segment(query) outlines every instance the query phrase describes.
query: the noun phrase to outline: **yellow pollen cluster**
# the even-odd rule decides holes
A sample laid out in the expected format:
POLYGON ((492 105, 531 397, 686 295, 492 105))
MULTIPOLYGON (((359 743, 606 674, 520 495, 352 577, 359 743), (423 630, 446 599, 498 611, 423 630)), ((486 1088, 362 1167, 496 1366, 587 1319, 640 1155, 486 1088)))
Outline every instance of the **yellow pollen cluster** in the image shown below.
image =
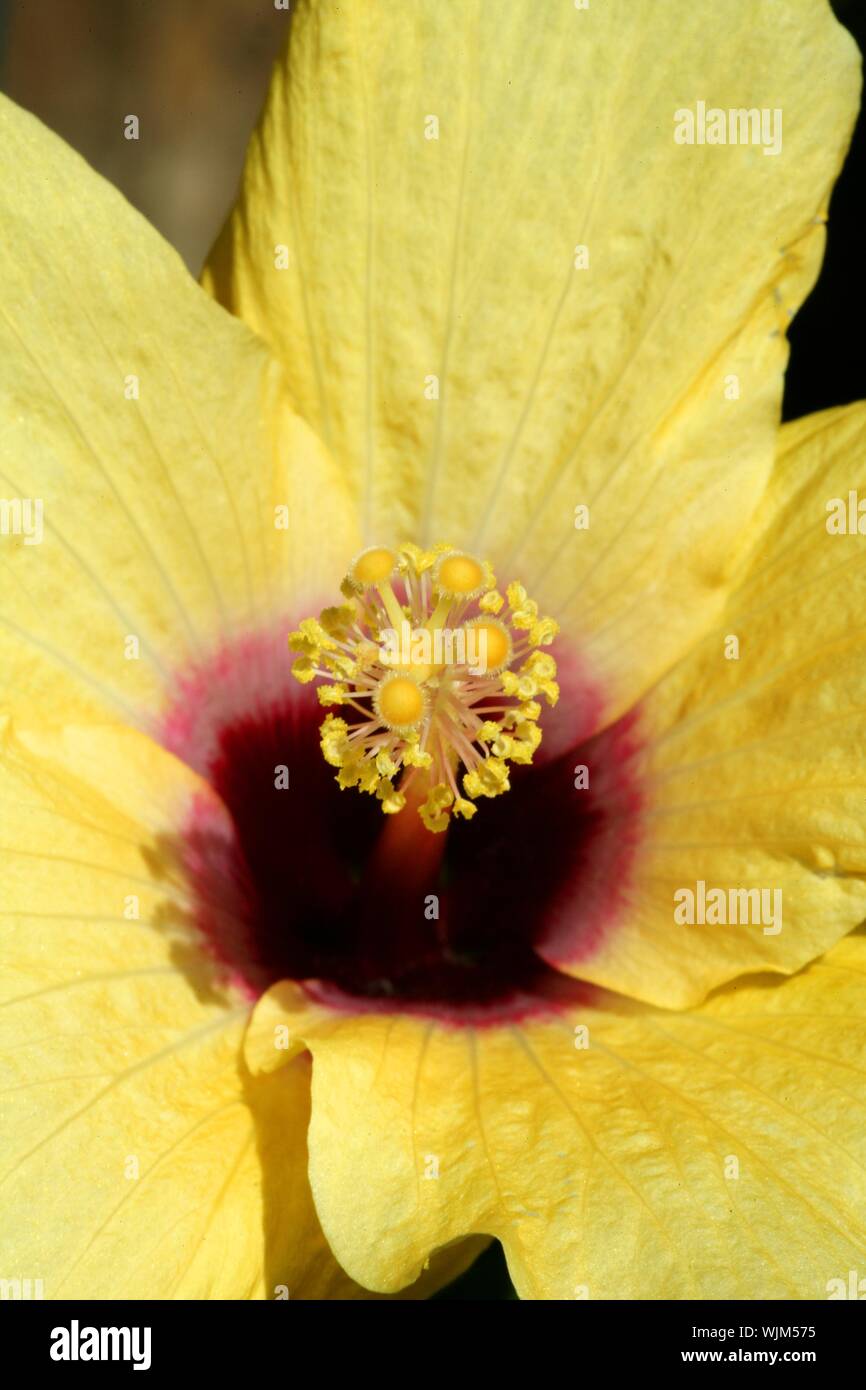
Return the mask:
POLYGON ((354 787, 377 797, 385 814, 403 810, 410 788, 423 823, 431 832, 445 831, 452 815, 472 818, 480 797, 492 797, 509 790, 509 764, 529 764, 541 740, 539 696, 555 705, 559 695, 554 657, 546 650, 560 629, 551 618, 543 617, 520 583, 511 583, 501 595, 489 564, 444 543, 426 551, 408 542, 395 551, 382 547, 369 547, 356 558, 341 586, 346 602, 303 621, 287 640, 296 657, 292 672, 302 684, 321 678, 318 695, 323 707, 342 706, 346 717, 328 713, 321 727, 321 747, 342 788, 354 787))

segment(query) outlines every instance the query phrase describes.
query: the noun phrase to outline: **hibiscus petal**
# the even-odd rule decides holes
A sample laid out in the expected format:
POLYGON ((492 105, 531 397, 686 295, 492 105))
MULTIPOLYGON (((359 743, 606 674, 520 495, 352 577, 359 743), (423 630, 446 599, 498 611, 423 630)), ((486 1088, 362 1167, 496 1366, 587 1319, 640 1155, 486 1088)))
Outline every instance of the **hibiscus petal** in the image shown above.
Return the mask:
MULTIPOLYGON (((614 922, 588 942, 581 908, 587 886, 572 882, 539 949, 548 961, 585 979, 670 1008, 696 1002, 712 988, 744 972, 767 969, 791 974, 866 917, 866 626, 866 514, 857 533, 856 490, 866 510, 866 403, 798 421, 782 431, 777 469, 759 512, 760 525, 718 626, 649 693, 637 711, 631 759, 619 773, 640 791, 640 808, 612 815, 606 831, 615 842, 634 844, 626 880, 607 887, 617 902, 614 922), (697 899, 719 889, 726 896, 724 923, 705 908, 706 925, 675 922, 676 895, 687 889, 697 899), (736 904, 739 921, 731 922, 729 890, 764 890, 759 917, 756 900, 736 904), (834 534, 827 528, 841 507, 850 533, 834 534)), ((589 765, 590 787, 604 736, 572 760, 589 765)))
MULTIPOLYGON (((273 1298, 284 1285, 290 1298, 368 1298, 343 1272, 330 1254, 313 1210, 307 1178, 306 1132, 309 1110, 309 1067, 303 1058, 273 1077, 251 1077, 240 1058, 250 1005, 218 990, 188 931, 183 879, 167 846, 179 805, 209 792, 184 766, 136 733, 106 729, 68 729, 60 736, 15 735, 5 725, 0 778, 4 828, 0 860, 4 888, 0 930, 4 988, 0 1011, 4 1124, 0 1146, 1 1266, 5 1276, 41 1280, 46 1298, 273 1298)), ((480 1244, 455 1246, 408 1296, 423 1297, 467 1267, 480 1244)))
MULTIPOLYGON (((4 1124, 0 1150, 1 1264, 10 1277, 41 1279, 47 1298, 302 1298, 354 1299, 376 1297, 347 1277, 329 1252, 313 1208, 306 1174, 310 1068, 303 1057, 273 1076, 252 1076, 241 1058, 250 1005, 218 985, 190 930, 184 875, 173 848, 179 812, 212 794, 194 774, 138 733, 104 727, 16 736, 5 721, 0 774, 4 829, 0 860, 4 888, 0 933, 4 988, 0 1014, 4 1124)), ((423 1299, 465 1270, 487 1241, 462 1240, 439 1253, 402 1298, 423 1299)))
POLYGON ((347 491, 309 430, 288 408, 281 370, 252 333, 213 304, 189 276, 177 255, 115 191, 35 119, 0 98, 0 352, 4 365, 0 394, 0 486, 4 525, 1 537, 0 657, 7 679, 5 706, 60 721, 109 716, 137 721, 152 712, 173 669, 233 633, 283 610, 287 592, 319 599, 333 588, 359 538, 347 491))
POLYGON ((414 1018, 370 1014, 347 1022, 281 987, 285 1022, 313 1053, 310 1173, 317 1209, 336 1257, 354 1277, 382 1290, 412 1279, 429 1249, 463 1232, 486 1231, 501 1239, 519 1296, 532 1299, 824 1298, 861 1263, 866 1233, 866 939, 858 933, 789 981, 760 977, 729 987, 692 1013, 667 1013, 603 996, 580 1012, 519 1027, 467 1030, 443 1028, 414 1018))
POLYGON ((282 355, 300 411, 318 429, 354 484, 369 541, 441 538, 485 550, 508 578, 516 577, 579 638, 608 693, 608 719, 630 704, 716 610, 733 557, 771 466, 787 350, 784 329, 814 281, 824 243, 823 212, 856 112, 860 55, 826 5, 762 0, 661 8, 651 0, 588 7, 513 0, 505 8, 456 0, 417 0, 408 8, 380 0, 301 0, 247 162, 241 199, 211 257, 204 282, 282 355), (726 110, 750 107, 783 114, 782 150, 769 156, 753 145, 681 145, 674 141, 675 112, 700 102, 726 110), (576 530, 575 507, 589 506, 590 527, 576 530), (577 269, 575 248, 584 246, 590 266, 577 269))

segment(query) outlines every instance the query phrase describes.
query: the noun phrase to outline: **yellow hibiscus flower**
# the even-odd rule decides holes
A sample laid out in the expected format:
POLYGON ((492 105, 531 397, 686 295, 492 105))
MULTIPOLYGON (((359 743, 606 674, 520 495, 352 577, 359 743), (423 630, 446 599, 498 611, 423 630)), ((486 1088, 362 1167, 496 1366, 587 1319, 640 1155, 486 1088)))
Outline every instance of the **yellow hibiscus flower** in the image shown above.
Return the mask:
MULTIPOLYGON (((240 198, 198 287, 163 241, 62 143, 6 100, 0 106, 2 430, 2 1031, 1 1277, 42 1279, 46 1297, 426 1297, 497 1237, 521 1298, 816 1298, 858 1261, 866 1235, 866 941, 856 929, 866 915, 864 545, 859 526, 866 406, 856 404, 778 429, 788 322, 817 277, 829 189, 843 158, 859 98, 859 54, 824 3, 732 0, 662 13, 653 0, 601 5, 301 0, 248 158, 240 198), (448 592, 508 641, 552 641, 560 698, 553 709, 529 708, 553 670, 541 661, 506 681, 515 647, 500 652, 503 727, 481 744, 507 772, 475 767, 460 728, 438 753, 445 784, 419 816, 400 802, 399 765, 433 784, 408 683, 377 699, 383 727, 346 766, 347 727, 326 726, 315 680, 294 681, 287 633, 308 675, 344 619, 321 611, 357 603, 358 556, 385 552, 394 571, 362 573, 399 613, 448 592), (696 108, 783 113, 780 143, 675 139, 696 108), (440 542, 467 558, 443 578, 440 542)), ((367 660, 357 633, 335 685, 367 660)))

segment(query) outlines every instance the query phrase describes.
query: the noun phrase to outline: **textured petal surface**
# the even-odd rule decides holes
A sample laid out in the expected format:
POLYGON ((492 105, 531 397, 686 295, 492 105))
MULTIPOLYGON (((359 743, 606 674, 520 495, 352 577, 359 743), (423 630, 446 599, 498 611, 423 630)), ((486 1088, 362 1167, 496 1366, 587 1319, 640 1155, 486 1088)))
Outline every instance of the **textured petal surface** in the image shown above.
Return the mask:
MULTIPOLYGON (((616 919, 589 944, 581 936, 581 889, 574 883, 569 901, 562 900, 542 950, 546 958, 585 979, 671 1008, 696 1002, 711 988, 746 971, 769 969, 790 974, 866 917, 866 512, 866 404, 826 412, 784 428, 773 482, 759 508, 760 527, 718 625, 649 693, 636 714, 632 752, 618 775, 639 791, 631 802, 611 805, 607 836, 634 846, 626 880, 601 886, 617 903, 616 919), (707 895, 712 890, 725 895, 724 916, 716 921, 707 895), (686 918, 688 890, 695 906, 693 925, 686 918), (704 924, 697 914, 700 892, 705 900, 704 924), (731 899, 742 889, 765 896, 731 899), (862 534, 858 531, 857 498, 862 499, 862 534), (846 532, 829 530, 842 515, 846 532)), ((605 734, 562 769, 569 778, 574 760, 593 768, 605 764, 605 734)))
POLYGON ((691 1013, 677 1014, 628 1005, 609 996, 575 1014, 521 1028, 463 1031, 377 1014, 346 1022, 282 986, 284 1022, 313 1053, 311 1180, 319 1215, 335 1253, 349 1271, 379 1289, 413 1278, 430 1247, 463 1232, 485 1230, 501 1239, 519 1296, 531 1299, 821 1299, 860 1262, 866 1230, 866 938, 857 933, 790 981, 759 977, 730 987, 691 1013), (361 1209, 356 1199, 359 1184, 367 1197, 361 1209))
POLYGON ((153 711, 172 672, 239 630, 283 611, 288 593, 329 592, 359 541, 345 490, 308 428, 288 409, 280 369, 252 333, 212 303, 187 273, 177 255, 115 191, 32 117, 0 98, 0 357, 0 494, 4 523, 0 541, 0 703, 59 721, 107 715, 137 722, 153 711))
POLYGON ((824 3, 727 0, 708 6, 660 6, 651 0, 613 0, 581 10, 568 3, 418 0, 406 7, 385 0, 299 0, 285 62, 278 64, 265 114, 249 151, 241 199, 204 273, 206 284, 282 354, 300 411, 321 433, 353 483, 369 540, 442 538, 488 550, 501 573, 522 579, 585 645, 587 659, 608 688, 608 718, 630 703, 712 613, 772 461, 787 348, 784 329, 815 278, 824 242, 823 211, 856 111, 860 67, 855 46, 824 3), (677 111, 765 109, 769 140, 781 112, 781 149, 766 155, 762 144, 686 145, 674 141, 677 111), (589 528, 576 530, 577 507, 589 508, 589 528))
MULTIPOLYGON (((190 940, 182 875, 170 831, 188 797, 208 795, 200 780, 140 735, 126 731, 71 729, 58 736, 14 735, 5 728, 0 773, 2 809, 0 944, 3 984, 0 1012, 3 1123, 0 1144, 0 1272, 4 1278, 42 1279, 45 1298, 274 1298, 283 1285, 291 1298, 361 1298, 369 1296, 343 1273, 330 1253, 313 1210, 307 1176, 306 1130, 309 1111, 309 1066, 303 1057, 273 1076, 251 1077, 241 1060, 249 1004, 216 989, 206 961, 190 940)), ((409 1297, 422 1296, 463 1269, 480 1248, 475 1242, 447 1252, 409 1297)))

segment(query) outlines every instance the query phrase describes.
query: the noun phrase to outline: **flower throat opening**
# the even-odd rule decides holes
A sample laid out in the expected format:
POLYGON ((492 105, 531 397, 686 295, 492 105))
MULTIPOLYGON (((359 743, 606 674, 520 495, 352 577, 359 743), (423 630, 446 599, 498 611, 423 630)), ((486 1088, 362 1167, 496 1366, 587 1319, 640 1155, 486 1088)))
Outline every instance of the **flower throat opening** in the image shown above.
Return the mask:
POLYGON ((442 833, 454 815, 471 820, 480 797, 494 797, 509 790, 509 764, 530 764, 542 737, 540 695, 552 706, 559 697, 554 657, 541 649, 550 645, 560 629, 550 617, 539 617, 538 607, 520 583, 511 583, 501 595, 489 563, 442 542, 427 551, 407 542, 395 550, 371 546, 356 557, 340 587, 346 602, 304 620, 287 641, 296 656, 292 671, 299 682, 324 681, 316 690, 322 706, 343 708, 346 716, 327 713, 319 733, 323 758, 336 768, 340 788, 355 788, 378 799, 384 814, 393 815, 414 804, 427 830, 442 833))

